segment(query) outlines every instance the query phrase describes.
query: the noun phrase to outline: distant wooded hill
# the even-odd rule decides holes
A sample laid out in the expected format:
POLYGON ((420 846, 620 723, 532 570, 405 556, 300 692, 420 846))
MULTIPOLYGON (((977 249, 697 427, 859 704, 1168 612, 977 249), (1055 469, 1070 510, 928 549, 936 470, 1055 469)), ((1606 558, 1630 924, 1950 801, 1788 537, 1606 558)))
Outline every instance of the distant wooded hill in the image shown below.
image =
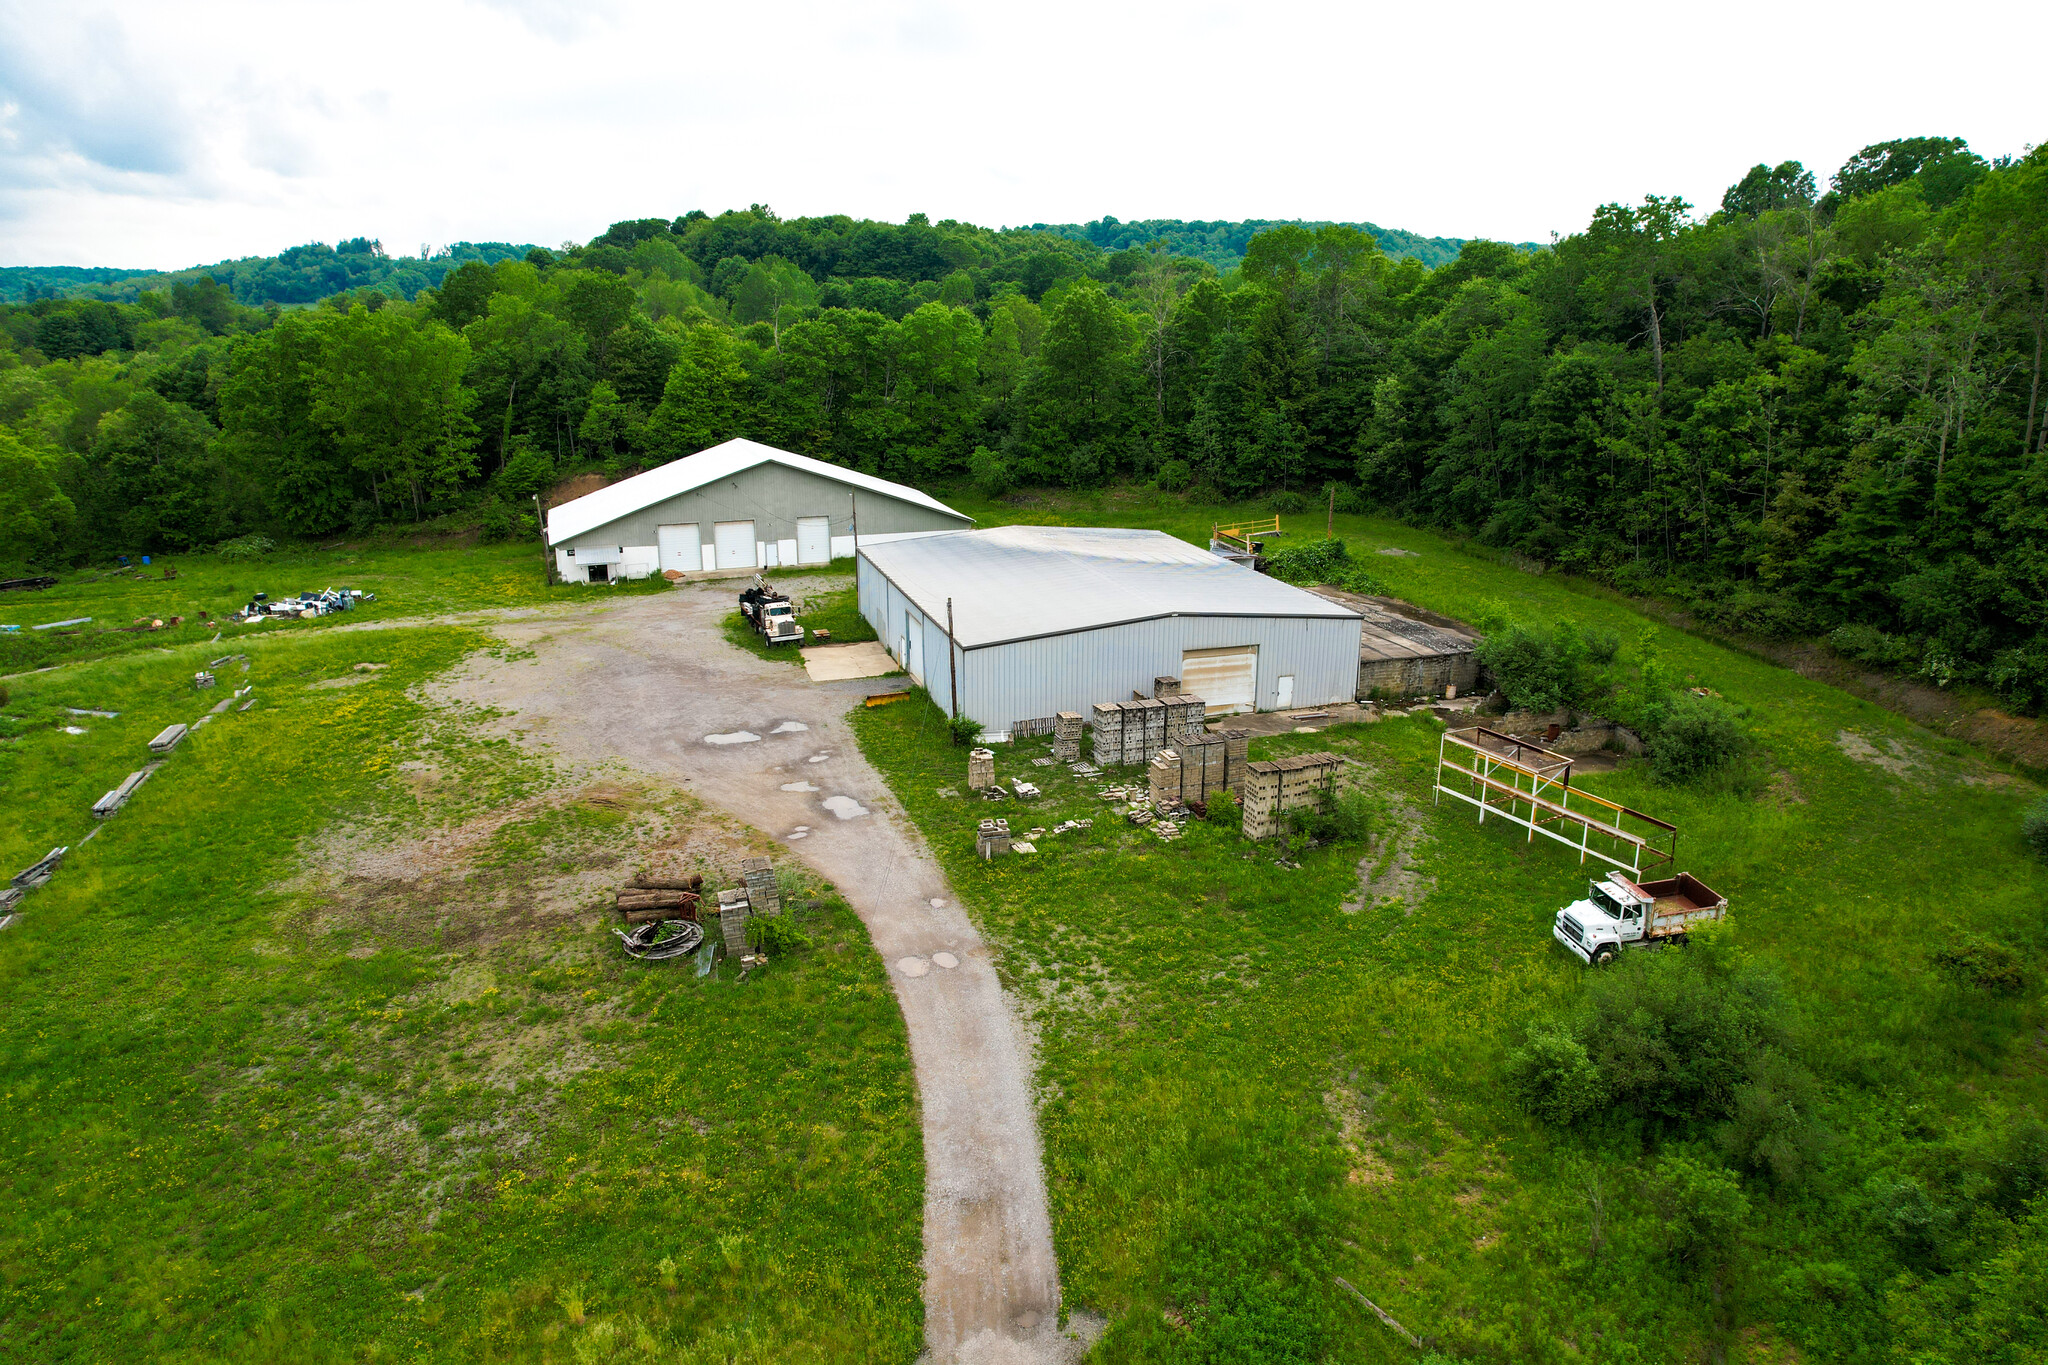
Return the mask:
POLYGON ((78 297, 130 303, 145 291, 167 291, 181 283, 192 285, 207 277, 230 289, 236 302, 250 306, 310 303, 355 289, 372 288, 410 300, 422 290, 438 286, 448 273, 473 260, 488 265, 524 256, 532 247, 498 242, 458 243, 426 256, 389 256, 378 240, 358 236, 333 246, 318 242, 294 247, 274 256, 249 257, 169 272, 101 267, 0 267, 0 302, 33 302, 40 299, 78 297))
MULTIPOLYGON (((1033 224, 1031 228, 1090 243, 1106 251, 1143 247, 1163 239, 1174 254, 1202 259, 1221 271, 1239 264, 1253 235, 1277 226, 1322 227, 1326 220, 1245 220, 1239 221, 1157 220, 1121 221, 1110 215, 1086 224, 1033 224)), ((1413 258, 1432 268, 1456 259, 1467 239, 1424 236, 1398 229, 1383 228, 1369 222, 1343 223, 1373 236, 1385 254, 1396 259, 1413 258)), ((1543 244, 1529 242, 1514 244, 1524 251, 1540 250, 1543 244)))
MULTIPOLYGON (((255 256, 173 271, 100 267, 0 267, 0 302, 28 303, 51 298, 87 298, 130 303, 147 291, 164 291, 211 276, 245 306, 303 304, 368 287, 410 300, 471 260, 488 265, 525 256, 532 246, 498 242, 458 243, 427 256, 389 256, 377 240, 358 236, 333 246, 318 242, 292 248, 274 256, 255 256)), ((1221 272, 1238 266, 1253 235, 1283 225, 1323 226, 1319 220, 1139 220, 1125 223, 1109 215, 1086 224, 1034 224, 1028 229, 1091 244, 1108 254, 1165 240, 1174 254, 1205 261, 1221 272)), ((1349 224, 1375 237, 1388 257, 1414 259, 1432 268, 1456 259, 1466 239, 1428 237, 1366 223, 1349 224)), ((1520 243, 1521 250, 1538 250, 1541 243, 1520 243)))

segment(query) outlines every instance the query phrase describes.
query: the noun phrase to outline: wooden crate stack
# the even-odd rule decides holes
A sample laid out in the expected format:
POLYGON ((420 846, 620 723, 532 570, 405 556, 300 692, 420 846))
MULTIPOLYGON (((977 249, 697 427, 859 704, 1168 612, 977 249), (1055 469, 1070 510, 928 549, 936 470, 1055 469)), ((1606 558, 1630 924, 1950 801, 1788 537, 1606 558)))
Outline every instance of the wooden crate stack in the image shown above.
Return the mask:
POLYGON ((1053 757, 1064 762, 1078 761, 1080 754, 1080 742, 1085 718, 1080 712, 1060 711, 1054 718, 1054 730, 1053 757))
POLYGON ((1336 755, 1322 750, 1272 761, 1247 763, 1244 783, 1242 832, 1249 839, 1265 839, 1279 835, 1283 813, 1290 810, 1321 805, 1333 788, 1335 775, 1343 760, 1336 755))
POLYGON ((978 748, 971 751, 969 757, 968 786, 974 790, 984 790, 995 785, 993 750, 985 748, 978 748))

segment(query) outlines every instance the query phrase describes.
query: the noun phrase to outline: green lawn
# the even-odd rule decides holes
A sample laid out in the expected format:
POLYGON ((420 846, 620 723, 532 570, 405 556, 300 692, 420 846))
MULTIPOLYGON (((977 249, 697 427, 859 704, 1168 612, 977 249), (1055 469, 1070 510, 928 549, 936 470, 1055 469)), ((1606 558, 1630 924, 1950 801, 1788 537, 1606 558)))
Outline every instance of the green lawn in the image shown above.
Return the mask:
MULTIPOLYGON (((1550 916, 1586 884, 1570 852, 1430 800, 1439 725, 1416 717, 1254 742, 1253 757, 1329 746, 1364 764, 1381 813, 1374 843, 1313 849, 1292 869, 1232 831, 1199 824, 1169 847, 1121 822, 1064 770, 1028 766, 1046 740, 997 750, 999 773, 1052 776, 1032 824, 1092 814, 1095 828, 1041 842, 1039 855, 983 863, 972 856, 974 807, 935 793, 964 786, 964 761, 927 703, 857 714, 858 733, 1000 950, 1005 981, 1033 1008, 1046 1093, 1045 1140, 1064 1283, 1072 1300, 1112 1314, 1102 1360, 1174 1360, 1231 1321, 1310 1323, 1335 1360, 1410 1360, 1414 1353, 1328 1278, 1339 1274, 1446 1355, 1508 1361, 1768 1359, 1783 1340, 1820 1359, 1882 1359, 1957 1291, 1884 1229, 1885 1190, 1915 1187, 1955 1200, 1938 1175, 2048 1102, 2037 1037, 2045 1016, 2038 972, 2018 999, 1985 999, 1940 974, 1933 953, 1976 934, 2041 960, 2048 869, 2024 856, 2018 820, 2035 789, 1871 705, 1735 651, 1652 625, 1665 664, 1745 708, 1767 781, 1752 791, 1691 792, 1653 786, 1639 766, 1582 780, 1583 786, 1681 825, 1680 863, 1730 897, 1736 945, 1782 980, 1796 1007, 1802 1059, 1820 1076, 1823 1169, 1785 1189, 1751 1181, 1751 1214, 1719 1275, 1672 1263, 1648 1190, 1653 1143, 1589 1141, 1536 1124, 1507 1097, 1502 1066, 1527 1026, 1573 1007, 1588 974, 1549 939, 1550 916), (1360 864, 1384 877, 1401 847, 1423 882, 1413 905, 1389 899, 1348 914, 1360 864), (1606 1206, 1606 1240, 1595 1261, 1588 1232, 1589 1190, 1606 1206)), ((1647 623, 1624 603, 1553 576, 1526 575, 1392 523, 1339 517, 1339 530, 1398 593, 1436 611, 1613 629, 1632 642, 1647 623)), ((1134 508, 1060 508, 1060 520, 1143 522, 1134 508)), ((1243 1358, 1293 1359, 1277 1335, 1243 1358)), ((1154 522, 1187 534, 1191 515, 1154 522)))
MULTIPOLYGON (((245 645, 251 671, 222 667, 220 690, 194 695, 190 674, 220 646, 129 654, 15 681, 8 709, 20 737, 0 745, 0 865, 11 871, 63 842, 74 851, 0 943, 0 1359, 33 1360, 908 1360, 920 1349, 921 1165, 912 1079, 900 1014, 860 924, 829 888, 814 888, 813 942, 742 983, 727 965, 700 979, 690 961, 633 964, 617 952, 598 907, 649 850, 707 835, 711 850, 766 846, 672 792, 624 783, 576 789, 461 715, 424 706, 414 689, 491 641, 455 627, 359 635, 287 630, 245 645), (260 704, 199 729, 90 843, 90 803, 143 761, 149 735, 252 683, 260 704), (434 832, 459 852, 423 856, 413 841, 434 832), (118 720, 71 716, 71 706, 120 711, 118 720)), ((491 597, 490 582, 446 589, 440 605, 491 597)), ((715 878, 735 873, 724 855, 703 864, 715 878)))
MULTIPOLYGON (((832 586, 829 578, 826 586, 796 593, 797 621, 806 629, 805 644, 815 643, 813 633, 821 628, 830 632, 830 644, 854 643, 878 638, 871 625, 859 611, 856 588, 849 582, 842 586, 832 586)), ((802 665, 800 647, 793 644, 770 645, 748 622, 737 608, 723 619, 723 634, 730 643, 757 656, 802 665)), ((770 576, 794 577, 824 573, 820 570, 772 571, 770 576)), ((836 561, 831 572, 837 577, 840 565, 850 565, 850 561, 836 561)), ((735 600, 740 589, 733 590, 735 600)))
POLYGON ((156 556, 151 567, 114 572, 105 567, 64 572, 56 588, 0 594, 0 625, 19 625, 20 631, 0 631, 0 675, 74 658, 92 658, 137 649, 205 642, 221 632, 223 645, 257 634, 286 633, 361 621, 430 616, 448 612, 590 601, 591 594, 667 591, 666 581, 656 578, 604 587, 544 583, 538 548, 530 542, 423 549, 383 542, 355 548, 284 548, 254 560, 230 562, 211 554, 156 556), (275 599, 345 586, 377 594, 377 600, 357 609, 308 622, 265 622, 247 627, 220 621, 261 591, 275 599), (62 635, 30 627, 80 617, 93 618, 78 634, 62 635), (184 626, 121 634, 121 627, 184 616, 184 626), (216 618, 211 625, 197 621, 202 612, 216 618), (176 569, 175 579, 161 577, 166 567, 176 569))

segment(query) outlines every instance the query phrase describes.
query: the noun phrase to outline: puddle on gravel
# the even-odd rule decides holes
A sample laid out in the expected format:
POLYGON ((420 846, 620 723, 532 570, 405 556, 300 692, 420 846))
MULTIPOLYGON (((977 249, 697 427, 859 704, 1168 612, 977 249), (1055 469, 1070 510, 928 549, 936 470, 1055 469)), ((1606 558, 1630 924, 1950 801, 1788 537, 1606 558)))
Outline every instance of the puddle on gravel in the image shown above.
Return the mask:
POLYGON ((780 784, 779 789, 784 792, 815 792, 822 790, 817 785, 803 781, 780 784))
POLYGON ((930 963, 921 957, 910 956, 899 959, 895 965, 898 971, 908 977, 916 978, 926 975, 930 969, 930 963))
POLYGON ((714 745, 727 745, 743 743, 758 742, 762 737, 758 735, 744 730, 743 731, 706 735, 703 742, 714 745))
POLYGON ((794 720, 785 720, 771 730, 769 734, 779 734, 805 732, 810 728, 805 724, 794 720))
POLYGON ((829 811, 841 820, 850 820, 868 814, 868 809, 853 798, 845 796, 834 796, 825 799, 821 804, 829 811))
POLYGON ((819 753, 810 757, 807 762, 814 764, 824 762, 830 757, 829 753, 819 753))

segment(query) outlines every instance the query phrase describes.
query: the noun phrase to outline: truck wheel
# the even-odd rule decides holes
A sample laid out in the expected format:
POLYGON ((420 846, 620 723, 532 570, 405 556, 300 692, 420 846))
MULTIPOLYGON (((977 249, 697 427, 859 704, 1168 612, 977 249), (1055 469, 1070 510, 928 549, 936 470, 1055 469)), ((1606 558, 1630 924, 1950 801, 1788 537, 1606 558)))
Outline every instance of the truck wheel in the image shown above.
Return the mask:
POLYGON ((1592 958, 1592 964, 1597 967, 1605 966, 1613 962, 1618 955, 1618 950, 1612 945, 1603 945, 1594 951, 1592 958))

